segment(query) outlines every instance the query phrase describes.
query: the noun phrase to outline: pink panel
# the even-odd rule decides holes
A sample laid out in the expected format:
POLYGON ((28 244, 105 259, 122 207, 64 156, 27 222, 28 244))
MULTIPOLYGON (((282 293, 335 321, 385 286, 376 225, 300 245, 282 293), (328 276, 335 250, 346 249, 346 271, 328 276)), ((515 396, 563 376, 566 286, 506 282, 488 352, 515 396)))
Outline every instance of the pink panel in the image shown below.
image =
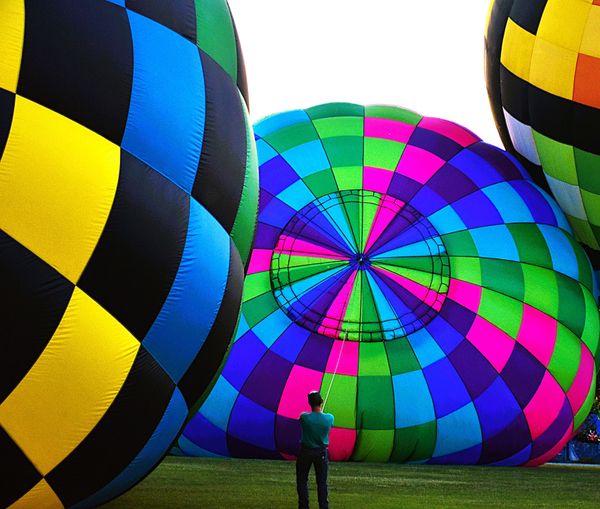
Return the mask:
POLYGON ((298 419, 301 413, 305 411, 310 411, 307 400, 307 394, 312 391, 316 391, 320 390, 323 376, 320 372, 296 365, 294 365, 284 388, 277 412, 280 415, 294 419, 298 419))
POLYGON ((359 343, 354 341, 349 341, 335 340, 330 352, 326 368, 327 373, 335 373, 343 375, 356 376, 358 375, 358 367, 359 343), (337 372, 336 369, 336 363, 337 365, 337 372))
POLYGON ((410 137, 415 130, 415 126, 388 119, 372 118, 367 117, 365 120, 365 137, 385 139, 397 141, 403 143, 407 143, 410 137))
POLYGON ((427 182, 446 162, 437 156, 425 150, 415 146, 408 145, 405 150, 396 169, 397 172, 423 184, 427 182))
POLYGON ((594 359, 588 348, 582 342, 581 347, 581 357, 579 369, 572 384, 572 385, 567 394, 573 413, 576 414, 584 403, 589 391, 593 380, 595 367, 594 363, 594 359))
POLYGON ((275 251, 281 253, 292 254, 296 256, 304 256, 321 258, 336 259, 342 260, 348 257, 334 251, 300 239, 283 235, 279 239, 275 251))
POLYGON ((366 166, 368 167, 364 167, 363 176, 363 185, 366 190, 381 193, 385 193, 388 191, 389 185, 394 174, 392 171, 366 166))
POLYGON ((467 339, 482 353, 498 372, 502 370, 506 364, 511 354, 515 344, 514 340, 501 330, 489 322, 477 315, 470 330, 467 335, 467 339))
POLYGON ((270 270, 272 255, 273 251, 264 249, 254 249, 252 252, 248 268, 248 274, 251 274, 270 270))
POLYGON ((554 447, 544 454, 527 462, 524 466, 530 466, 532 467, 541 465, 551 460, 557 456, 560 451, 564 448, 566 444, 570 439, 572 435, 572 430, 570 427, 567 431, 559 441, 554 447))
POLYGON ((332 428, 330 432, 329 456, 332 461, 346 461, 350 459, 356 442, 356 430, 352 429, 338 428, 332 428))
POLYGON ((452 122, 445 120, 434 118, 428 118, 426 117, 421 120, 418 127, 427 129, 438 133, 451 139, 464 147, 466 147, 480 140, 475 134, 460 126, 452 122))
POLYGON ((533 441, 544 433, 557 417, 564 403, 565 395, 562 389, 558 383, 550 373, 546 372, 538 389, 531 400, 525 408, 524 413, 530 429, 533 441))
POLYGON ((470 283, 455 279, 451 279, 448 294, 448 298, 460 304, 464 307, 476 313, 478 311, 480 303, 482 291, 481 287, 470 283))
POLYGON ((516 340, 520 343, 540 361, 547 367, 551 359, 556 341, 557 331, 557 324, 556 320, 542 312, 528 305, 524 305, 522 323, 516 340))
POLYGON ((337 332, 338 332, 344 317, 357 274, 357 271, 354 271, 345 283, 336 296, 327 313, 327 317, 322 321, 322 325, 319 329, 319 333, 325 334, 325 329, 332 329, 337 332))

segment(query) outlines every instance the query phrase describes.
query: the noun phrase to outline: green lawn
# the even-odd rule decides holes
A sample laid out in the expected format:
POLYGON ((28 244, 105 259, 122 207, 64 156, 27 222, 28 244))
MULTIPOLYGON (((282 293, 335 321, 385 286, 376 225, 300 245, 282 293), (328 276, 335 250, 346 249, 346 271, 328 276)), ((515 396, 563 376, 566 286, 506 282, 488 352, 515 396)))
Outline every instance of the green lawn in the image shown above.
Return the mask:
MULTIPOLYGON (((381 464, 337 463, 330 466, 330 505, 334 508, 399 508, 484 507, 520 508, 527 507, 596 507, 600 499, 600 468, 582 467, 547 466, 535 469, 425 466, 381 464)), ((145 480, 124 496, 105 506, 112 509, 127 508, 259 508, 276 509, 297 506, 293 463, 280 461, 197 459, 169 457, 145 480)), ((314 483, 311 478, 311 507, 317 507, 314 483)))

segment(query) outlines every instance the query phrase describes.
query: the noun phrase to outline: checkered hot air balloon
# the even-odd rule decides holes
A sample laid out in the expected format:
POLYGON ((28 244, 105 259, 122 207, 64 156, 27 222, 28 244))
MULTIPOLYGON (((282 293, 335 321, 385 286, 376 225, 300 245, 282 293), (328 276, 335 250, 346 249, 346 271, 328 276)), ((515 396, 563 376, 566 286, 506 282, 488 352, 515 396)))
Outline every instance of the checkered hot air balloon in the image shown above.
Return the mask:
POLYGON ((204 1, 2 0, 0 4, 0 367, 0 506, 36 507, 93 506, 119 495, 145 476, 165 454, 217 370, 231 338, 239 312, 244 268, 254 234, 258 193, 254 139, 246 114, 244 70, 234 26, 225 0, 204 1))
POLYGON ((578 239, 587 246, 595 269, 600 268, 600 140, 600 2, 593 0, 494 0, 490 7, 490 15, 486 36, 486 72, 488 91, 495 119, 503 142, 507 149, 518 156, 541 185, 549 187, 568 218, 578 239))
POLYGON ((336 416, 330 444, 331 458, 339 460, 511 465, 537 465, 555 456, 587 416, 594 395, 599 326, 595 281, 588 258, 573 237, 567 220, 554 201, 532 181, 512 156, 479 140, 475 135, 453 123, 390 107, 331 104, 271 116, 255 126, 260 164, 259 222, 245 287, 239 331, 214 389, 179 438, 177 453, 264 458, 291 458, 298 449, 300 435, 299 414, 307 409, 306 394, 317 389, 326 397, 326 410, 336 416))

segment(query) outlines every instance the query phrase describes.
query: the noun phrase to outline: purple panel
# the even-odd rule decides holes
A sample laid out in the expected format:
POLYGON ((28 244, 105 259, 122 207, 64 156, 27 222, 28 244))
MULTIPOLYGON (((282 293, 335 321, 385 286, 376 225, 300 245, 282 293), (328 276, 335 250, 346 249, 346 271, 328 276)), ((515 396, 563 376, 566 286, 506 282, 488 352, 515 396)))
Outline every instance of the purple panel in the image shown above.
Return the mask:
POLYGON ((523 199, 530 211, 535 222, 548 225, 558 226, 557 218, 552 208, 542 192, 536 185, 530 182, 520 181, 512 181, 511 185, 523 199))
POLYGON ((229 449, 231 452, 231 457, 255 459, 267 459, 278 460, 282 459, 281 455, 277 452, 275 450, 265 449, 239 439, 231 435, 227 435, 227 442, 229 449))
POLYGON ((486 464, 498 461, 499 458, 509 458, 530 445, 531 439, 528 425, 523 414, 518 414, 515 420, 506 427, 502 432, 487 440, 484 440, 481 458, 480 462, 486 464))
POLYGON ((478 155, 487 162, 497 171, 501 174, 504 180, 524 179, 529 180, 532 178, 523 170, 520 164, 508 153, 498 148, 483 142, 479 142, 469 147, 469 150, 478 155))
POLYGON ((448 161, 461 151, 463 147, 449 138, 433 131, 417 127, 414 131, 409 141, 409 144, 416 146, 436 155, 442 159, 448 161))
POLYGON ((293 455, 297 455, 301 438, 301 427, 299 419, 292 419, 278 415, 276 416, 276 427, 275 432, 276 438, 276 442, 278 450, 286 454, 293 455))
POLYGON ((299 177, 293 169, 280 154, 278 156, 272 159, 260 166, 260 183, 261 189, 264 189, 273 195, 276 195, 293 183, 299 179, 299 177))
POLYGON ((464 339, 471 327, 476 316, 477 315, 449 298, 444 301, 440 314, 464 339))
POLYGON ((423 369, 423 373, 427 381, 434 405, 436 417, 439 419, 461 408, 472 401, 461 379, 452 365, 446 357, 442 359, 423 369))
POLYGON ((531 445, 529 445, 514 455, 510 457, 500 461, 490 464, 496 466, 519 466, 524 464, 530 459, 531 453, 531 445))
POLYGON ((304 345, 310 335, 310 332, 304 328, 292 323, 280 337, 276 341, 271 348, 271 350, 290 362, 295 363, 297 357, 304 345))
POLYGON ((261 188, 259 192, 259 214, 262 212, 274 197, 274 196, 269 193, 261 188))
POLYGON ((539 387, 546 370, 542 364, 519 343, 515 343, 515 345, 508 361, 501 373, 503 379, 513 393, 521 408, 525 408, 539 387))
POLYGON ((481 453, 482 446, 479 444, 468 449, 444 456, 433 458, 426 463, 432 464, 449 464, 454 465, 459 464, 465 465, 478 463, 481 453))
POLYGON ((326 367, 330 351, 334 342, 330 338, 316 334, 311 334, 304 347, 299 355, 296 363, 304 367, 318 371, 324 372, 326 367))
POLYGON ((230 453, 227 446, 226 433, 206 419, 199 411, 192 418, 187 425, 184 432, 185 437, 199 447, 216 454, 224 456, 228 456, 230 453))
POLYGON ((533 442, 532 447, 532 460, 546 453, 555 446, 566 433, 572 428, 573 418, 571 407, 567 399, 565 398, 562 408, 558 416, 544 433, 533 442))
POLYGON ((429 333, 435 340, 438 345, 443 350, 446 355, 448 355, 465 339, 464 335, 457 331, 445 320, 439 315, 429 323, 426 328, 429 333))
POLYGON ((371 256, 430 238, 438 233, 430 224, 426 218, 422 217, 416 222, 412 223, 407 219, 398 215, 390 224, 386 230, 374 244, 369 252, 371 256), (417 226, 417 222, 422 223, 417 226))
POLYGON ((278 407, 280 398, 292 367, 292 363, 286 360, 269 350, 260 360, 248 378, 241 391, 242 394, 257 403, 275 413, 278 407))
POLYGON ((500 433, 512 423, 522 411, 510 390, 503 381, 501 377, 498 376, 493 384, 478 398, 474 402, 479 418, 482 430, 483 441, 487 440, 500 433))
POLYGON ((411 205, 421 214, 424 216, 429 216, 436 212, 447 205, 446 201, 428 187, 424 185, 411 201, 411 205))
POLYGON ((491 201, 483 192, 479 191, 468 196, 453 204, 453 208, 468 228, 475 228, 484 226, 505 224, 497 209, 491 201))
POLYGON ((271 250, 275 248, 281 232, 280 228, 269 225, 259 222, 257 226, 257 230, 253 247, 255 249, 269 249, 271 250))
POLYGON ((239 391, 240 391, 246 380, 256 365, 267 350, 265 346, 260 340, 252 331, 248 331, 233 344, 231 351, 222 372, 222 376, 239 391))
POLYGON ((461 377, 466 388, 473 400, 482 394, 494 381, 498 376, 497 372, 485 357, 467 340, 463 340, 449 355, 449 359, 461 377))
POLYGON ((428 186, 448 203, 453 203, 470 194, 477 192, 479 189, 469 178, 450 164, 446 164, 428 181, 428 186))
MULTIPOLYGON (((250 400, 241 394, 237 399, 231 413, 228 425, 228 432, 231 436, 260 448, 274 451, 275 447, 273 432, 275 424, 275 413, 268 410, 250 400), (252 416, 252 426, 248 426, 248 416, 252 416)), ((230 448, 233 454, 236 454, 232 448, 230 443, 230 448)))
POLYGON ((274 197, 264 209, 261 213, 260 222, 276 226, 283 229, 296 213, 294 210, 282 201, 275 197, 274 197))
POLYGON ((412 199, 422 186, 423 185, 407 177, 396 172, 393 176, 389 186, 387 194, 400 199, 408 203, 412 199))
MULTIPOLYGON (((290 229, 286 229, 285 233, 331 249, 341 255, 346 255, 348 251, 348 247, 347 247, 334 229, 330 227, 325 230, 316 224, 316 220, 311 223, 318 227, 316 228, 311 225, 304 225, 300 226, 301 222, 297 222, 298 226, 294 225, 294 227, 290 229)), ((325 222, 324 218, 322 222, 325 222)))
POLYGON ((472 181, 479 187, 482 188, 504 181, 502 177, 498 171, 486 161, 473 152, 466 148, 450 161, 450 164, 466 175, 472 181))

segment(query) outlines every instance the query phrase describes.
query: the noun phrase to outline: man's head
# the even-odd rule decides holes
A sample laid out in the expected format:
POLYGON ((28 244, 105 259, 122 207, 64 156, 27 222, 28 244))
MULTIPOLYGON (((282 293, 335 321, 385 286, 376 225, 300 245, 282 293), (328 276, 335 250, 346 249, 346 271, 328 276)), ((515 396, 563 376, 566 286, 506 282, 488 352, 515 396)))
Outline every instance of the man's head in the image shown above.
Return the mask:
POLYGON ((313 410, 317 408, 322 406, 323 402, 323 399, 321 395, 318 391, 311 391, 308 395, 308 402, 311 407, 313 410))

